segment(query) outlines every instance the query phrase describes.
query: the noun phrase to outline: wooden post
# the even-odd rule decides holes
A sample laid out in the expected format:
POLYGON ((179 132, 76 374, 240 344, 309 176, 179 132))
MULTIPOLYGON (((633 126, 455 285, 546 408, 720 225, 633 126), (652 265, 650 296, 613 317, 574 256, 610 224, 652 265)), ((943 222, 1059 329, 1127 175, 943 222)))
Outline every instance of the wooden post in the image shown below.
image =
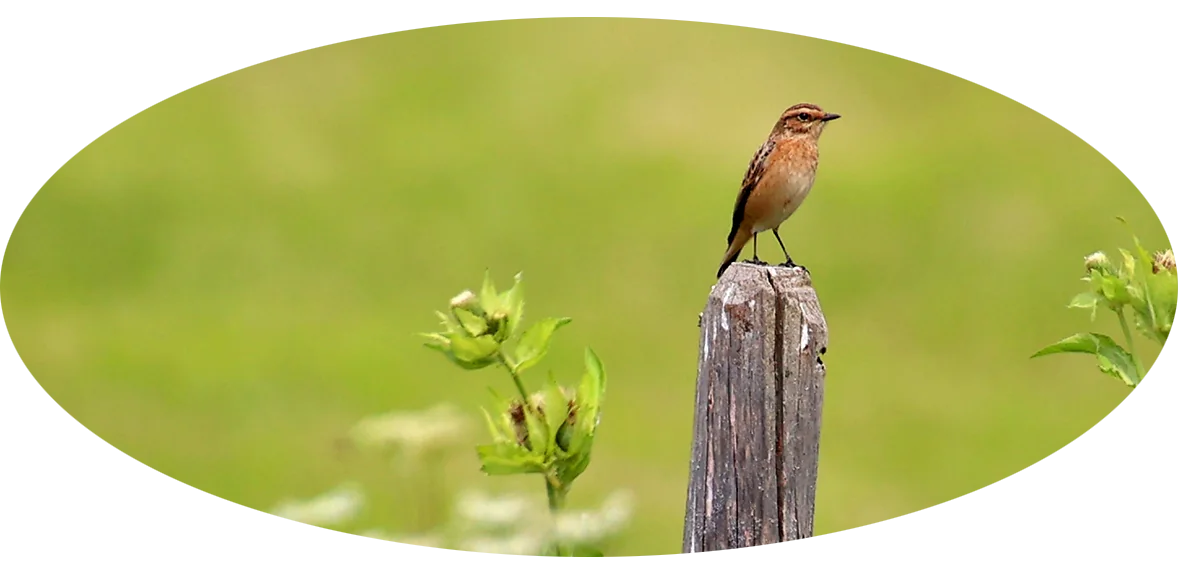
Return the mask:
POLYGON ((692 452, 683 541, 683 552, 711 551, 779 542, 812 536, 825 367, 820 357, 827 349, 827 326, 809 275, 804 269, 733 263, 713 288, 700 322, 701 331, 692 452))

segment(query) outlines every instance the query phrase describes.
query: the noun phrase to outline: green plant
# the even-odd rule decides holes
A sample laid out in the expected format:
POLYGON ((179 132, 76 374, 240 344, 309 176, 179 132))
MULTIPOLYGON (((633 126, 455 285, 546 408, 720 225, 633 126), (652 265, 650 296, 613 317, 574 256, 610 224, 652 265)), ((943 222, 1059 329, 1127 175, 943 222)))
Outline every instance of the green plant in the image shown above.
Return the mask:
MULTIPOLYGON (((487 272, 479 295, 465 290, 450 301, 449 313, 438 313, 443 326, 442 332, 424 334, 427 346, 441 352, 456 365, 469 371, 494 366, 503 367, 512 380, 516 395, 505 399, 490 388, 498 403, 494 412, 483 411, 493 442, 476 448, 484 472, 490 475, 541 474, 544 478, 549 509, 555 516, 563 507, 574 480, 588 467, 605 389, 605 373, 599 358, 588 348, 585 353, 585 373, 576 387, 561 387, 552 373, 542 387, 532 392, 526 387, 523 374, 542 360, 547 352, 554 333, 569 322, 570 318, 544 318, 522 331, 524 304, 520 273, 515 277, 513 287, 503 292, 497 291, 487 272)), ((564 547, 555 539, 548 552, 557 555, 601 555, 596 552, 564 547)))
POLYGON ((446 518, 446 508, 455 482, 446 475, 447 467, 457 455, 471 440, 471 432, 475 429, 471 417, 453 405, 442 403, 419 410, 395 410, 367 416, 357 422, 339 443, 362 452, 365 460, 376 458, 386 462, 388 468, 383 468, 381 490, 414 497, 403 502, 407 514, 412 518, 414 531, 425 532, 442 524, 446 518))
POLYGON ((270 510, 273 514, 305 523, 406 544, 500 554, 541 555, 554 552, 553 543, 561 543, 567 551, 583 554, 597 552, 612 543, 630 520, 635 506, 632 492, 623 488, 610 492, 597 507, 578 510, 566 508, 555 514, 547 510, 544 496, 515 492, 492 493, 469 487, 452 494, 445 476, 445 458, 468 443, 471 421, 467 415, 447 403, 420 410, 397 410, 364 417, 350 429, 345 441, 379 457, 392 459, 390 468, 411 483, 394 491, 404 504, 410 503, 416 516, 412 527, 401 519, 396 531, 375 522, 376 508, 382 500, 377 493, 392 491, 384 482, 379 489, 365 488, 359 481, 349 481, 308 499, 284 499, 270 510))
POLYGON ((1033 357, 1068 352, 1092 354, 1096 356, 1101 371, 1119 379, 1130 387, 1138 386, 1146 371, 1137 355, 1125 308, 1130 309, 1133 324, 1140 333, 1162 345, 1168 337, 1176 310, 1178 290, 1175 258, 1171 249, 1150 254, 1134 235, 1135 253, 1120 248, 1123 266, 1117 266, 1101 251, 1085 257, 1086 276, 1081 279, 1089 284, 1089 290, 1074 296, 1068 307, 1090 309, 1093 322, 1100 307, 1112 311, 1117 317, 1127 345, 1126 349, 1109 336, 1091 332, 1078 333, 1040 350, 1033 357))

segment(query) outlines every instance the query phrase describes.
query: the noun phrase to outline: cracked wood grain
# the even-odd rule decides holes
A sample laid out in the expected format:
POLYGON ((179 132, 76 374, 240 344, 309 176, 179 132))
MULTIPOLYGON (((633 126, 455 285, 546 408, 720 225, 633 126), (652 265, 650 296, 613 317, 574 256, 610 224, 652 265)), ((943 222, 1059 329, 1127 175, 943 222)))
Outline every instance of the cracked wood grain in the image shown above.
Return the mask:
POLYGON ((735 262, 713 288, 700 321, 699 359, 693 437, 682 551, 697 552, 759 545, 812 536, 819 451, 819 437, 825 370, 821 357, 827 346, 827 327, 807 271, 735 262))

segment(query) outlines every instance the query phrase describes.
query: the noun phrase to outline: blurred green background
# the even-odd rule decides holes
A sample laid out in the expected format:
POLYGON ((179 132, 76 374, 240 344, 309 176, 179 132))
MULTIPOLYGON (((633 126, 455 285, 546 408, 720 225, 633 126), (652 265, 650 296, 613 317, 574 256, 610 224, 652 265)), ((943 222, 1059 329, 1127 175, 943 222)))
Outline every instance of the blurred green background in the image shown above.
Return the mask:
MULTIPOLYGON (((361 525, 416 532, 412 489, 391 481, 388 463, 342 448, 340 438, 364 415, 451 402, 474 416, 491 399, 484 386, 509 387, 500 371, 462 372, 422 346, 415 333, 436 328, 434 312, 463 288, 477 288, 486 267, 505 288, 516 271, 525 271, 528 317, 571 315, 544 366, 568 381, 579 377, 583 346, 593 346, 605 362, 610 387, 594 461, 571 493, 572 506, 597 504, 612 489, 632 489, 636 516, 609 556, 679 552, 690 444, 698 333, 696 325, 723 251, 733 202, 748 161, 784 108, 805 100, 842 114, 822 138, 822 164, 811 198, 781 231, 794 259, 810 268, 831 330, 815 530, 825 534, 903 515, 971 492, 1031 465, 1085 432, 1130 393, 1083 355, 1029 360, 1038 348, 1082 329, 1119 333, 1110 321, 1064 306, 1080 290, 1084 254, 1131 245, 1129 231, 1113 219, 1123 215, 1151 249, 1168 245, 1162 227, 1144 198, 1110 162, 1062 127, 1001 95, 933 69, 858 48, 770 31, 668 21, 581 19, 494 22, 409 31, 309 50, 214 79, 150 108, 99 138, 65 165, 31 201, 8 244, 0 284, 5 322, 25 364, 56 401, 93 432, 147 465, 217 496, 266 511, 283 498, 312 496, 348 479, 363 482, 373 498, 361 525)), ((447 487, 543 489, 540 479, 486 479, 469 449, 448 468, 447 487)), ((779 261, 778 246, 766 240, 765 255, 779 261)), ((1141 339, 1148 361, 1158 352, 1141 339)))

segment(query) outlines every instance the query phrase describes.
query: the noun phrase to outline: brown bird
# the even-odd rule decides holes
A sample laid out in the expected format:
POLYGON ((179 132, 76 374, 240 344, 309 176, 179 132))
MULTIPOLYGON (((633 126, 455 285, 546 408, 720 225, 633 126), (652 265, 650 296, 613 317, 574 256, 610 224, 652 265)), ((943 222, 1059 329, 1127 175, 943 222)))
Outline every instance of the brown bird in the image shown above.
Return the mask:
POLYGON ((769 230, 773 232, 785 255, 785 266, 795 266, 778 233, 779 226, 796 211, 808 194, 814 182, 819 159, 818 140, 828 122, 841 117, 837 114, 827 113, 814 104, 802 103, 788 108, 781 116, 765 142, 750 161, 734 209, 727 250, 717 274, 720 278, 728 266, 735 261, 747 242, 754 238, 754 263, 765 264, 757 258, 757 233, 769 230))

